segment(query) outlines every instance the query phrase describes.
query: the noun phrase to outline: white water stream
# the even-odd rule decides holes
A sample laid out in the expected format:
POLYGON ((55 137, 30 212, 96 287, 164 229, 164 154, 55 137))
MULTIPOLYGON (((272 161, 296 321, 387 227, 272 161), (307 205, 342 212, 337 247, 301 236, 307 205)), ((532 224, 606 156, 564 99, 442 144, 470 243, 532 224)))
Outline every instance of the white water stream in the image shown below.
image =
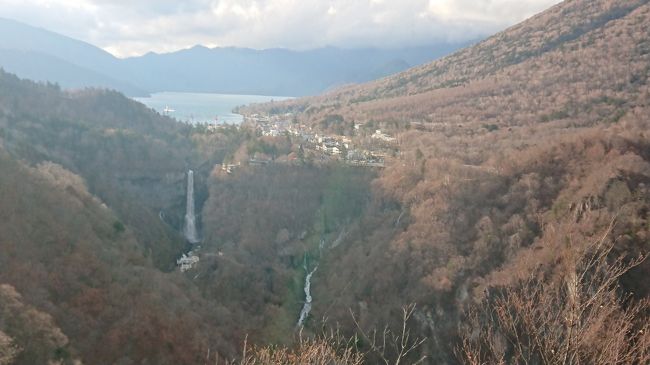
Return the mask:
POLYGON ((199 242, 198 236, 196 228, 195 206, 194 201, 194 184, 193 171, 189 169, 188 173, 187 186, 187 194, 186 209, 185 222, 184 233, 186 238, 188 242, 194 244, 199 242))
POLYGON ((305 293, 305 301, 302 309, 300 313, 299 319, 297 325, 300 329, 304 326, 304 322, 309 314, 311 310, 312 304, 312 297, 310 292, 311 286, 311 280, 312 276, 318 268, 317 266, 310 272, 308 272, 308 268, 305 260, 304 271, 308 273, 305 279, 304 291, 305 293))
MULTIPOLYGON (((307 274, 305 278, 304 290, 305 294, 305 301, 300 314, 297 325, 299 329, 304 326, 304 322, 308 316, 311 310, 312 306, 311 285, 311 280, 312 276, 318 268, 318 263, 315 267, 310 273, 307 263, 307 258, 305 255, 304 269, 307 274)), ((330 248, 334 248, 338 246, 344 239, 347 235, 345 226, 344 226, 338 236, 336 240, 332 243, 330 248)), ((324 236, 321 236, 319 244, 319 257, 323 250, 328 248, 324 236)))

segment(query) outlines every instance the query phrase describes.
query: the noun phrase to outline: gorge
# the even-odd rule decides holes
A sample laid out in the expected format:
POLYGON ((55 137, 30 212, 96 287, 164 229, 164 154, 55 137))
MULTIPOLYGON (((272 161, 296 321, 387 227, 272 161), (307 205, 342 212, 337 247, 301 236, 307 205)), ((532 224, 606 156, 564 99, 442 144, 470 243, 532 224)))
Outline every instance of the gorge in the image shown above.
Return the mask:
POLYGON ((246 120, 242 125, 192 125, 175 120, 111 90, 75 90, 24 80, 0 70, 0 347, 1 365, 63 364, 192 365, 209 363, 262 364, 465 364, 520 363, 643 364, 650 363, 649 278, 650 272, 650 71, 650 0, 569 0, 445 59, 365 84, 351 85, 317 96, 239 107, 246 120))

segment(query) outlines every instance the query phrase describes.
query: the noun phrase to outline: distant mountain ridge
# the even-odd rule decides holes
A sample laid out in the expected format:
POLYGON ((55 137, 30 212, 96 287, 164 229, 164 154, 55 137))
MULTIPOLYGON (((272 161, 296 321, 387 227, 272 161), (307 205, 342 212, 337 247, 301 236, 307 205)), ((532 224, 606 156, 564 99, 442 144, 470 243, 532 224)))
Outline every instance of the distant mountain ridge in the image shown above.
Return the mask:
POLYGON ((91 86, 96 87, 100 87, 118 90, 130 96, 143 96, 149 94, 144 90, 126 81, 116 79, 106 75, 98 71, 81 66, 49 54, 26 50, 12 50, 0 49, 0 63, 1 67, 24 78, 40 81, 48 81, 57 83, 66 88, 78 89, 91 86))
POLYGON ((350 50, 331 47, 305 51, 295 51, 284 49, 257 50, 242 48, 209 48, 197 46, 190 49, 162 55, 151 53, 141 57, 127 59, 123 61, 131 80, 135 80, 146 89, 156 91, 187 91, 233 93, 243 94, 254 93, 269 95, 313 95, 338 86, 353 83, 365 82, 394 73, 443 55, 454 49, 449 46, 433 50, 428 47, 411 48, 395 50, 363 49, 354 49, 350 50))
POLYGON ((0 18, 0 67, 21 77, 32 79, 38 81, 46 81, 55 82, 66 88, 95 87, 114 89, 133 96, 148 94, 145 90, 139 88, 131 82, 126 81, 119 59, 93 45, 39 28, 34 27, 12 20, 0 18))
POLYGON ((139 57, 120 59, 90 44, 11 20, 0 18, 0 67, 21 77, 58 83, 65 88, 96 87, 115 89, 131 96, 141 96, 149 93, 165 91, 299 96, 312 95, 344 85, 369 81, 396 73, 441 57, 465 45, 460 43, 446 43, 427 46, 385 50, 381 49, 344 49, 328 47, 304 51, 282 49, 212 48, 200 46, 165 54, 149 53, 139 57))

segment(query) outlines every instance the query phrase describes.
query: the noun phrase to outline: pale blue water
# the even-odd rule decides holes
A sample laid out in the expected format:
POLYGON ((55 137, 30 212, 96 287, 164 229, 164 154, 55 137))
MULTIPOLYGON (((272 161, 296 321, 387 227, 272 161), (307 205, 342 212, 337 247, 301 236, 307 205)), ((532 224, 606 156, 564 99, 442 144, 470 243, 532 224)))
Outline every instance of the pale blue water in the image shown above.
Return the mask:
POLYGON ((272 100, 279 101, 292 98, 288 97, 266 96, 250 95, 236 95, 201 93, 159 92, 145 98, 133 98, 164 115, 165 107, 175 110, 166 114, 180 121, 192 123, 207 123, 214 124, 216 120, 219 123, 238 124, 242 122, 243 116, 231 112, 235 107, 247 104, 268 102, 272 100))

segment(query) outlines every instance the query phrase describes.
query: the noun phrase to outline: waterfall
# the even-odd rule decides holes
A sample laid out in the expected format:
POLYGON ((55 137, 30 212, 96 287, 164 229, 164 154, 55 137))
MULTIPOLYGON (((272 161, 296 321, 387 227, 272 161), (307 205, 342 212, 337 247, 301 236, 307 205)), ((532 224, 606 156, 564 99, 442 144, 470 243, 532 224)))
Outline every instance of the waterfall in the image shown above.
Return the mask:
POLYGON ((305 295, 305 302, 301 311, 297 325, 300 328, 302 328, 307 317, 308 316, 312 306, 312 297, 310 291, 312 274, 313 275, 316 271, 318 267, 317 265, 311 272, 306 271, 308 270, 306 263, 304 267, 307 274, 305 281, 304 289, 305 295))
POLYGON ((186 209, 185 222, 184 233, 186 238, 188 242, 194 244, 199 242, 197 235, 196 224, 195 220, 194 193, 194 184, 193 171, 189 169, 188 173, 187 186, 187 196, 186 209))

